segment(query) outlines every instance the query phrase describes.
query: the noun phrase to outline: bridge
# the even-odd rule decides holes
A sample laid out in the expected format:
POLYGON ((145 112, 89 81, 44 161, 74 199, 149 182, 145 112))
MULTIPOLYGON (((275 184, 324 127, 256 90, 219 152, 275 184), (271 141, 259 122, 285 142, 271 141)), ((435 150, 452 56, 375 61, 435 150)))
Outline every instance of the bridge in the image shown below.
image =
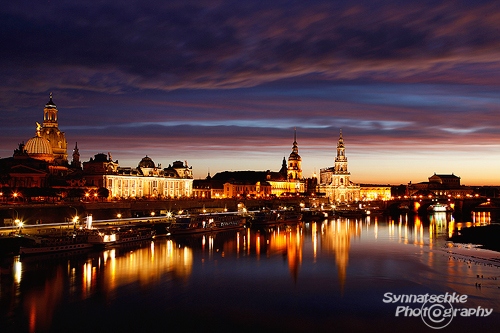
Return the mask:
POLYGON ((415 196, 411 197, 399 197, 379 203, 385 210, 391 213, 396 213, 406 207, 411 212, 418 214, 426 214, 429 206, 438 204, 447 205, 453 208, 454 214, 456 216, 470 216, 471 212, 478 208, 482 204, 489 202, 494 207, 500 207, 500 198, 489 198, 476 196, 462 197, 434 197, 415 196))

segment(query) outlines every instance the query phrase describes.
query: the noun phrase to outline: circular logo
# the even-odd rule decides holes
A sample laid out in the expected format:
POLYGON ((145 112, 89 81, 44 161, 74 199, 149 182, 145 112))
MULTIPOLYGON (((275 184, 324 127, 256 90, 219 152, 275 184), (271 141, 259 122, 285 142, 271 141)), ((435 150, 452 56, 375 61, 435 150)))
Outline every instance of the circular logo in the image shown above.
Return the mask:
POLYGON ((429 327, 435 329, 440 329, 445 327, 450 324, 453 318, 453 307, 450 302, 440 303, 430 303, 430 305, 426 305, 430 302, 427 302, 422 305, 421 312, 421 317, 424 323, 429 327))

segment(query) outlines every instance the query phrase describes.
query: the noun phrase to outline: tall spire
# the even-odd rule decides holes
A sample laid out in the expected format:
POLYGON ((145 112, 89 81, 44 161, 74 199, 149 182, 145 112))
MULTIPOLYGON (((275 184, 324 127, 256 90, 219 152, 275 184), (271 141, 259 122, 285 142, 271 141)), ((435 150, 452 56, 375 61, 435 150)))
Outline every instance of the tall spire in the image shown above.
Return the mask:
POLYGON ((296 139, 296 128, 294 128, 294 140, 293 144, 292 151, 289 156, 288 160, 287 177, 289 180, 294 179, 292 180, 300 179, 302 178, 301 159, 300 155, 298 153, 298 145, 296 139))
POLYGON ((73 149, 72 160, 71 165, 74 167, 81 168, 80 155, 78 147, 77 142, 75 142, 75 148, 73 149))
POLYGON ((287 178, 287 169, 288 171, 287 162, 285 156, 284 156, 282 161, 282 165, 280 170, 279 173, 285 178, 287 178))
POLYGON ((292 153, 298 154, 298 147, 296 139, 296 126, 294 129, 294 140, 292 149, 292 153))
POLYGON ((337 147, 340 148, 344 148, 344 143, 342 133, 342 129, 340 129, 340 133, 338 142, 337 147))
POLYGON ((347 159, 345 155, 345 147, 343 138, 342 134, 342 130, 340 130, 340 133, 337 145, 337 152, 335 160, 335 173, 338 174, 348 174, 347 167, 347 159))

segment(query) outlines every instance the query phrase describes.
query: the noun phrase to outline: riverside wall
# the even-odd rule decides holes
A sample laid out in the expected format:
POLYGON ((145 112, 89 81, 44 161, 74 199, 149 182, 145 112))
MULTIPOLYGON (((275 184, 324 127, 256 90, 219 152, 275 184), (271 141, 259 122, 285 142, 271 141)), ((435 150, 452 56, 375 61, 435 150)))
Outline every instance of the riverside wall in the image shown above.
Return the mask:
POLYGON ((153 215, 166 214, 167 210, 177 214, 179 211, 200 212, 204 210, 211 212, 233 211, 237 211, 239 203, 249 210, 267 207, 273 209, 282 206, 298 206, 302 204, 307 207, 327 203, 328 199, 320 198, 297 197, 279 198, 263 200, 253 199, 210 199, 144 200, 96 201, 89 201, 45 203, 28 203, 0 204, 0 226, 10 225, 16 218, 30 225, 37 224, 71 222, 76 214, 80 220, 91 214, 94 220, 116 219, 119 215, 123 218, 136 217, 147 217, 153 215))
MULTIPOLYGON (((0 227, 12 224, 14 220, 18 218, 26 224, 35 224, 71 222, 76 214, 81 222, 87 215, 92 215, 94 220, 118 219, 119 213, 122 218, 139 217, 157 216, 169 212, 176 213, 180 211, 199 212, 204 210, 208 212, 237 211, 239 203, 249 210, 255 210, 265 207, 272 209, 285 206, 292 206, 319 207, 323 205, 327 208, 329 204, 328 199, 316 197, 287 197, 262 200, 256 199, 200 199, 144 200, 96 201, 87 201, 44 203, 0 203, 0 227)), ((479 205, 488 200, 484 198, 455 200, 455 208, 454 215, 456 219, 467 221, 471 219, 471 211, 476 210, 479 205)), ((413 208, 415 203, 411 200, 389 200, 391 201, 370 202, 371 206, 376 206, 390 215, 401 213, 398 209, 402 204, 413 208)), ((421 200, 419 210, 412 213, 426 214, 426 208, 434 202, 430 200, 421 200)), ((500 198, 489 199, 494 206, 500 207, 500 198)), ((500 218, 500 209, 494 212, 494 219, 500 218)))

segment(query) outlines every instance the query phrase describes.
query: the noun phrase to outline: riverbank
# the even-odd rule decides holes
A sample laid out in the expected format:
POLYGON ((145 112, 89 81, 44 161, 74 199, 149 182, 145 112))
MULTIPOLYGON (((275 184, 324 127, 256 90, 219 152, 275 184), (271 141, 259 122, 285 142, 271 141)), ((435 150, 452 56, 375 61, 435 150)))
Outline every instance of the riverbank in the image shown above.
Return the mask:
POLYGON ((491 225, 476 227, 467 227, 459 230, 457 234, 452 236, 449 240, 455 243, 472 244, 476 244, 481 245, 482 248, 500 252, 500 224, 489 224, 491 225))

